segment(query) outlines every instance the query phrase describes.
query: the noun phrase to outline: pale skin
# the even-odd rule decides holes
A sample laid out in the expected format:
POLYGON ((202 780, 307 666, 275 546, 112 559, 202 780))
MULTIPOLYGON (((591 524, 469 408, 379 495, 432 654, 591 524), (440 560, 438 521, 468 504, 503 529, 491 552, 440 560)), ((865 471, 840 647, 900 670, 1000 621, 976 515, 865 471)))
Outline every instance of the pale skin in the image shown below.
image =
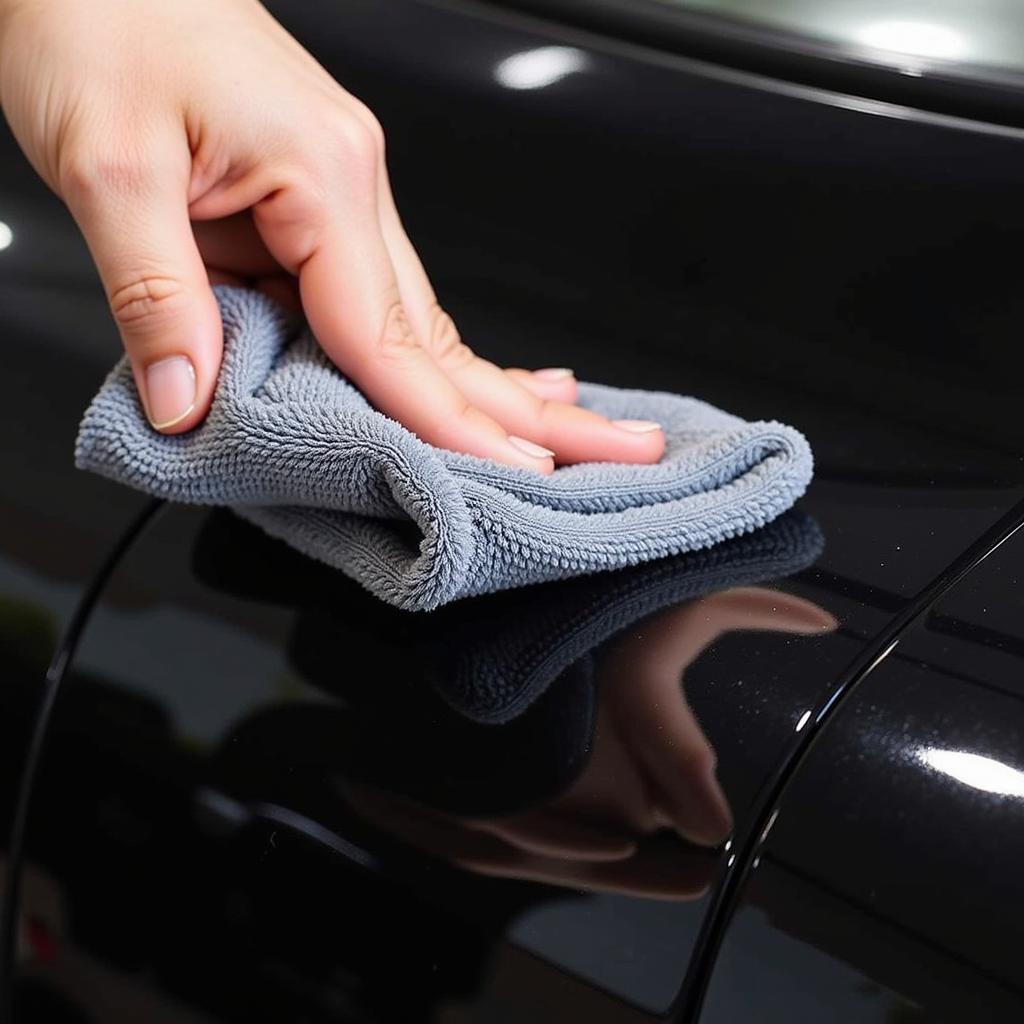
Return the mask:
POLYGON ((6 119, 32 166, 68 206, 89 247, 135 375, 143 406, 155 429, 178 434, 200 425, 212 401, 222 354, 222 329, 211 283, 246 284, 301 307, 323 349, 376 407, 434 445, 549 474, 557 464, 585 461, 656 462, 664 451, 664 435, 654 422, 610 420, 575 405, 576 383, 571 370, 501 369, 471 351, 440 304, 399 218, 388 180, 382 128, 370 110, 341 86, 254 0, 0 0, 0 99, 6 119))

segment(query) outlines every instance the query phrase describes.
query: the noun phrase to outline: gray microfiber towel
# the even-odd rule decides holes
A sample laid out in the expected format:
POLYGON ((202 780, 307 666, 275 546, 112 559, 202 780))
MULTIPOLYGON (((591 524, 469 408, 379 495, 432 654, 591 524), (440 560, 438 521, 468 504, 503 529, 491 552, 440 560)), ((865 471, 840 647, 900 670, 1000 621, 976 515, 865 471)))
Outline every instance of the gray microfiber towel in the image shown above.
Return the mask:
POLYGON ((702 549, 761 527, 790 507, 802 495, 812 475, 812 456, 805 438, 796 430, 775 422, 746 422, 690 397, 580 384, 579 403, 613 418, 656 420, 664 426, 668 449, 659 464, 650 466, 598 463, 562 467, 549 476, 431 447, 374 408, 328 360, 305 327, 265 296, 241 288, 216 288, 225 334, 224 359, 212 409, 203 424, 187 434, 167 437, 150 428, 142 411, 129 365, 123 359, 111 373, 83 417, 76 446, 76 464, 160 497, 192 504, 227 506, 297 549, 342 570, 385 601, 407 610, 429 610, 463 597, 631 565, 682 552, 702 549))

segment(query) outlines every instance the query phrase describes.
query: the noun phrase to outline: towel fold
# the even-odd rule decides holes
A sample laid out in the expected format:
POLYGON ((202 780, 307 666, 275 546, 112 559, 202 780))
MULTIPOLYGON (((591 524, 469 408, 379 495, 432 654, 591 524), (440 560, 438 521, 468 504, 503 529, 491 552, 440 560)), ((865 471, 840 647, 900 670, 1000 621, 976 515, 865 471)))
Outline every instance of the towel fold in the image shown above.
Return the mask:
POLYGON ((126 359, 115 367, 84 415, 76 447, 76 464, 159 497, 193 504, 226 506, 297 549, 345 572, 381 599, 408 610, 429 610, 462 597, 632 565, 668 555, 707 548, 765 525, 791 506, 804 491, 813 472, 810 448, 800 432, 776 422, 746 422, 695 399, 668 394, 579 384, 579 404, 614 418, 656 420, 664 426, 667 448, 661 463, 651 466, 596 463, 562 467, 549 476, 431 447, 374 408, 330 362, 305 328, 265 296, 244 289, 216 288, 224 327, 224 358, 213 406, 204 423, 187 434, 166 437, 147 424, 126 359))

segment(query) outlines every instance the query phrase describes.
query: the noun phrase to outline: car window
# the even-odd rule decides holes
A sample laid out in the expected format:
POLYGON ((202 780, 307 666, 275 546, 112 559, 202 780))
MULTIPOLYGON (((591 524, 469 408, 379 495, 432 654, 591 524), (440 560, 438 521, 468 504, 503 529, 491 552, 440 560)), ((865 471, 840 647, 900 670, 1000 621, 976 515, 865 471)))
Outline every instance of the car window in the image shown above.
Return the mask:
POLYGON ((1024 71, 1024 4, 1019 0, 661 0, 682 8, 731 17, 754 26, 771 27, 810 36, 846 47, 904 55, 907 59, 907 70, 913 70, 916 61, 940 60, 1007 67, 1024 71))

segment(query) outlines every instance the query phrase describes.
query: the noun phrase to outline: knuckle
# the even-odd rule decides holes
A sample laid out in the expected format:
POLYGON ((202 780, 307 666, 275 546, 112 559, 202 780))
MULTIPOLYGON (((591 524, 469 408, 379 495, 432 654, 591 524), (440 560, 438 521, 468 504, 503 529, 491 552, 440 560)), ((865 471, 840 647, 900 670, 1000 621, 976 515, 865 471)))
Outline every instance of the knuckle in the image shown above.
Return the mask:
POLYGON ((158 326, 179 314, 186 295, 185 286, 174 278, 153 275, 134 278, 132 282, 118 287, 110 293, 109 304, 115 320, 120 327, 137 329, 142 326, 158 326))
POLYGON ((340 123, 335 128, 335 139, 341 158, 348 166, 375 173, 380 162, 382 145, 379 146, 372 130, 357 116, 350 115, 341 118, 340 123))
POLYGON ((58 174, 58 182, 64 199, 83 201, 108 194, 139 194, 145 189, 151 174, 151 169, 141 155, 112 149, 90 148, 77 148, 68 153, 62 161, 58 174))
POLYGON ((431 310, 430 321, 429 350, 437 362, 448 369, 457 369, 470 363, 475 357, 471 349, 463 342, 456 326, 450 315, 436 304, 431 310))
POLYGON ((385 134, 381 123, 372 111, 362 103, 357 101, 356 114, 368 134, 376 153, 383 154, 385 147, 385 134))
POLYGON ((389 308, 385 317, 383 328, 378 343, 378 351, 381 357, 388 360, 402 360, 419 351, 419 345, 408 321, 404 308, 400 302, 395 302, 389 308))

